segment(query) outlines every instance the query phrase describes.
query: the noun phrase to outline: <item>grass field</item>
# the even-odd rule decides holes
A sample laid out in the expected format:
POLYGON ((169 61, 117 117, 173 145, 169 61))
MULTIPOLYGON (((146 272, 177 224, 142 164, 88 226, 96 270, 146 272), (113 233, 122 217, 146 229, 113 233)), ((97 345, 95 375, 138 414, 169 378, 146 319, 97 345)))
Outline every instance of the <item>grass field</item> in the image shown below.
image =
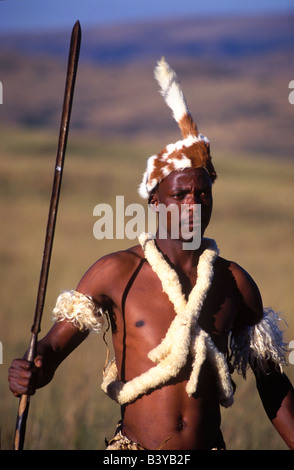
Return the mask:
MULTIPOLYGON (((1 262, 1 282, 0 339, 3 345, 3 363, 0 367, 0 407, 1 449, 11 449, 12 445, 18 402, 8 391, 7 370, 12 359, 23 354, 28 345, 37 291, 56 151, 56 137, 48 133, 37 133, 6 129, 0 131, 1 146, 0 175, 2 238, 0 250, 1 262)), ((237 262, 247 269, 259 285, 265 305, 282 312, 289 326, 286 336, 288 341, 294 339, 293 300, 294 219, 293 202, 294 163, 243 155, 216 155, 214 160, 219 176, 214 188, 214 214, 207 235, 215 238, 218 242, 222 255, 237 262)), ((51 325, 50 312, 60 291, 64 289, 74 288, 82 275, 95 260, 108 252, 125 248, 133 242, 126 240, 96 240, 93 235, 93 207, 100 202, 114 204, 115 195, 125 195, 125 203, 141 202, 136 192, 150 149, 141 145, 134 146, 119 142, 97 141, 90 137, 71 135, 68 147, 41 336, 51 325)), ((92 335, 61 366, 51 384, 38 392, 31 401, 26 438, 26 449, 103 449, 105 438, 111 435, 119 415, 119 408, 100 391, 101 374, 105 358, 105 347, 101 338, 92 335)), ((229 449, 286 449, 264 413, 251 374, 245 381, 235 376, 238 385, 234 407, 223 411, 223 433, 229 449)), ((287 373, 294 382, 294 365, 288 368, 287 373)))

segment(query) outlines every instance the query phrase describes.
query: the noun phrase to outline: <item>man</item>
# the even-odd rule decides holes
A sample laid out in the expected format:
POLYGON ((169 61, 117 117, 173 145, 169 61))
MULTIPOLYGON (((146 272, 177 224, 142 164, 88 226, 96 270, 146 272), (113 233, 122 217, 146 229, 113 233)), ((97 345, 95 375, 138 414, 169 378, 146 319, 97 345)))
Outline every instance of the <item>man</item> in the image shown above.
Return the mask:
POLYGON ((175 74, 163 59, 154 71, 163 95, 181 129, 183 140, 170 145, 149 159, 139 193, 148 200, 155 211, 173 205, 178 211, 177 228, 171 216, 167 216, 164 238, 158 231, 155 237, 143 234, 139 237, 140 244, 127 250, 108 255, 97 261, 82 278, 75 291, 65 292, 59 298, 53 313, 56 322, 50 331, 38 344, 37 356, 32 367, 23 359, 14 360, 9 371, 10 387, 14 395, 29 394, 50 382, 57 367, 87 336, 90 330, 101 331, 106 314, 111 322, 115 358, 104 371, 103 390, 121 404, 122 420, 106 449, 163 450, 225 449, 220 427, 220 405, 232 406, 234 389, 230 374, 234 367, 245 374, 249 363, 256 374, 257 386, 267 414, 290 449, 294 449, 294 395, 292 386, 281 370, 285 362, 284 344, 273 312, 263 311, 261 296, 255 283, 241 267, 220 257, 215 241, 202 237, 210 221, 212 209, 212 185, 216 175, 211 159, 208 140, 199 133, 190 113, 175 74), (201 245, 196 247, 192 243, 197 229, 194 217, 195 205, 201 205, 201 245), (188 229, 188 237, 183 235, 184 224, 188 229), (179 237, 173 237, 175 228, 179 229, 179 237), (188 209, 183 222, 184 207, 188 209))

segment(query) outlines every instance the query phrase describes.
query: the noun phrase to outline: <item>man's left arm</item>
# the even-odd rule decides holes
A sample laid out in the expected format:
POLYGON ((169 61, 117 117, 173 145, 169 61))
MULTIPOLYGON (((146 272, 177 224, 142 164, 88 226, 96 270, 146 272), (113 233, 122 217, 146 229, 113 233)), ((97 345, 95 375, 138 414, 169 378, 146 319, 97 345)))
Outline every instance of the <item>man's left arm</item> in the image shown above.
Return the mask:
POLYGON ((231 348, 234 358, 234 367, 246 377, 246 368, 250 365, 255 375, 257 388, 266 413, 277 431, 281 436, 290 449, 294 450, 294 390, 289 379, 282 371, 287 362, 286 357, 287 346, 283 337, 283 332, 279 325, 281 320, 279 316, 272 310, 263 308, 262 301, 258 287, 248 273, 233 263, 232 270, 242 297, 242 302, 237 320, 236 331, 232 335, 231 348))
POLYGON ((252 368, 255 375, 257 388, 266 413, 277 431, 291 450, 294 450, 294 389, 288 377, 273 364, 269 364, 268 373, 258 372, 257 373, 254 367, 252 368))

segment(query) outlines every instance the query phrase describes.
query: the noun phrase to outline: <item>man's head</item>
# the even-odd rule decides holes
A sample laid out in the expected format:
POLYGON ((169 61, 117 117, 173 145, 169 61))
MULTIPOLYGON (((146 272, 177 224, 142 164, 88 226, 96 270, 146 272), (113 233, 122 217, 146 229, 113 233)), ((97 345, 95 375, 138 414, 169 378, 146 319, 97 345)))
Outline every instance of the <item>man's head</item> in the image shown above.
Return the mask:
POLYGON ((164 224, 167 236, 178 235, 173 237, 182 241, 184 240, 193 239, 197 236, 200 241, 210 221, 213 206, 212 187, 212 182, 210 176, 204 168, 188 168, 181 171, 174 171, 165 178, 150 195, 149 202, 153 209, 157 212, 163 211, 163 218, 159 217, 160 225, 164 224), (171 208, 168 213, 165 208, 171 208))
POLYGON ((161 88, 161 92, 168 106, 172 109, 173 115, 179 126, 182 134, 183 139, 168 145, 161 151, 157 154, 150 157, 147 162, 147 168, 143 176, 143 180, 139 188, 140 195, 144 198, 149 198, 159 184, 173 172, 191 168, 191 169, 204 168, 210 176, 212 183, 216 178, 216 174, 211 160, 210 151, 210 144, 208 139, 199 133, 196 125, 193 120, 189 110, 184 96, 175 73, 163 59, 157 65, 154 72, 156 78, 161 88))

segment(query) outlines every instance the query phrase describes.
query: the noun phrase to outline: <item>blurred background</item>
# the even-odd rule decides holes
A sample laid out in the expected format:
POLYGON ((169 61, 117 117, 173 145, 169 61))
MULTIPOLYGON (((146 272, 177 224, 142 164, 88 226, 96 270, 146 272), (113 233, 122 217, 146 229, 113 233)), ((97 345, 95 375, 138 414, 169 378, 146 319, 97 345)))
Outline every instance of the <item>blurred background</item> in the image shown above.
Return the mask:
MULTIPOLYGON (((51 311, 60 292, 75 287, 83 274, 95 260, 107 253, 128 247, 137 242, 128 240, 96 240, 93 235, 93 208, 99 203, 115 204, 116 195, 125 195, 125 204, 141 202, 137 191, 145 166, 146 158, 180 137, 179 131, 160 95, 153 77, 153 67, 163 55, 177 71, 191 111, 200 131, 210 139, 213 159, 218 175, 214 188, 214 213, 207 235, 216 239, 223 256, 240 264, 251 274, 260 288, 265 305, 281 312, 288 326, 286 340, 294 340, 293 258, 294 213, 293 209, 294 157, 293 106, 289 101, 289 82, 294 79, 294 6, 292 1, 222 1, 166 0, 146 2, 110 0, 52 0, 0 1, 0 78, 3 88, 3 102, 0 106, 1 260, 0 340, 3 346, 3 362, 0 366, 0 409, 1 449, 12 449, 18 402, 8 391, 7 370, 13 358, 22 356, 28 346, 34 313, 57 146, 71 29, 78 18, 81 22, 82 42, 60 202, 45 306, 40 337, 52 326, 51 311)), ((104 437, 110 438, 119 417, 119 407, 104 395, 100 388, 106 350, 101 337, 92 335, 60 367, 52 383, 32 397, 27 428, 25 449, 104 449, 104 437)), ((237 386, 234 407, 222 411, 222 428, 228 449, 251 450, 287 449, 263 411, 251 372, 246 380, 234 375, 237 386)), ((294 364, 285 371, 294 384, 294 364)))

